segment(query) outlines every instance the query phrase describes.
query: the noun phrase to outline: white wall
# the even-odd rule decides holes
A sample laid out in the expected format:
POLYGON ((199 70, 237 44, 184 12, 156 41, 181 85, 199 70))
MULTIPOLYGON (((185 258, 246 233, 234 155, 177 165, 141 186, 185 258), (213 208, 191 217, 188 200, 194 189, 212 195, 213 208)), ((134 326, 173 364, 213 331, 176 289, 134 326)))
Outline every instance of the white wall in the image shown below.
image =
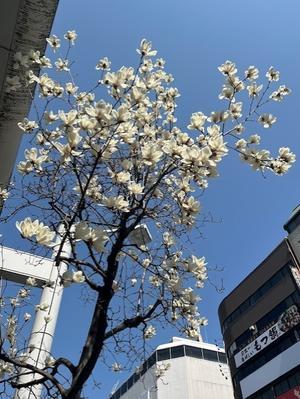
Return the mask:
POLYGON ((232 399, 234 398, 228 366, 223 363, 221 367, 224 374, 229 376, 227 380, 221 373, 219 363, 217 362, 189 357, 181 357, 157 363, 170 363, 171 367, 167 370, 165 375, 157 380, 154 374, 154 368, 147 371, 144 375, 141 380, 134 384, 122 397, 122 399, 197 399, 201 398, 206 399, 232 399))

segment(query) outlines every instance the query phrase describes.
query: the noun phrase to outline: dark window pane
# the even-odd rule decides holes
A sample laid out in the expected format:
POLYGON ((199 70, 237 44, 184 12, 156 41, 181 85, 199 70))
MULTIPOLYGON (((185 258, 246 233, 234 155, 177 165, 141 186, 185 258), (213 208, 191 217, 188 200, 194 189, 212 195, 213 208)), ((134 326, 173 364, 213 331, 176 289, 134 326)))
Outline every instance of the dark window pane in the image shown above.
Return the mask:
POLYGON ((296 377, 297 376, 293 375, 288 378, 289 388, 293 388, 298 385, 296 378, 296 377))
POLYGON ((123 394, 127 391, 127 384, 125 383, 121 386, 120 393, 123 394))
POLYGON ((300 371, 298 371, 295 375, 296 380, 298 385, 300 385, 300 371))
POLYGON ((140 374, 139 373, 135 373, 134 372, 133 377, 134 382, 137 382, 139 380, 140 376, 140 374))
POLYGON ((197 348, 189 346, 185 346, 186 357, 187 356, 198 358, 203 358, 202 350, 201 348, 197 348))
POLYGON ((225 353, 220 352, 218 353, 219 361, 222 363, 227 363, 227 358, 225 353))
POLYGON ((170 359, 170 352, 169 348, 165 349, 162 349, 157 351, 158 358, 158 362, 159 361, 170 359))
POLYGON ((204 357, 204 359, 218 362, 218 355, 216 351, 206 350, 208 349, 203 349, 204 357))
POLYGON ((148 369, 152 367, 156 362, 156 353, 155 353, 151 355, 147 361, 147 367, 148 369))
POLYGON ((127 382, 127 386, 128 390, 134 383, 134 379, 132 375, 127 382))
POLYGON ((176 347, 172 347, 171 350, 171 358, 183 357, 184 355, 184 347, 182 346, 178 346, 176 347))

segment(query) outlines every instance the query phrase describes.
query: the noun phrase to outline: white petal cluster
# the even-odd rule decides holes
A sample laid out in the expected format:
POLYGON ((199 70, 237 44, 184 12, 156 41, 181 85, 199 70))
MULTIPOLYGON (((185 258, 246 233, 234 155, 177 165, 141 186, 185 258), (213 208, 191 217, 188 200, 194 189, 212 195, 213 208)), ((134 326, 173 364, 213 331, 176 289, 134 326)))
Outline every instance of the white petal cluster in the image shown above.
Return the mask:
POLYGON ((34 171, 38 173, 42 171, 44 162, 48 159, 48 157, 45 153, 44 155, 42 150, 38 151, 37 148, 33 148, 29 149, 25 149, 25 157, 26 161, 20 161, 18 165, 17 166, 18 171, 24 175, 34 171))
POLYGON ((24 118, 23 122, 19 122, 18 125, 18 127, 26 133, 30 133, 35 129, 39 127, 37 123, 38 122, 28 120, 27 118, 24 118))
POLYGON ((153 338, 156 334, 156 330, 154 326, 150 325, 145 328, 144 333, 143 335, 145 339, 149 339, 153 338))
POLYGON ((13 368, 12 364, 9 363, 2 360, 0 360, 0 377, 1 379, 5 377, 6 374, 12 374, 13 372, 13 368))
POLYGON ((76 38, 77 40, 77 34, 75 30, 71 30, 73 31, 67 31, 64 36, 65 39, 68 40, 73 46, 75 43, 76 38))
POLYGON ((122 365, 120 363, 114 362, 111 367, 112 371, 117 372, 123 371, 122 370, 122 365))
POLYGON ((23 238, 31 238, 35 236, 36 240, 38 244, 48 246, 53 244, 53 240, 55 236, 55 232, 51 231, 49 227, 44 225, 43 223, 36 219, 37 220, 32 221, 30 217, 26 217, 23 221, 19 222, 17 220, 16 225, 17 229, 19 230, 23 238))
POLYGON ((90 227, 88 223, 84 221, 76 224, 75 228, 75 232, 74 235, 75 239, 79 239, 90 243, 94 248, 97 252, 104 252, 105 250, 105 245, 108 239, 109 238, 104 230, 96 228, 90 227))
POLYGON ((9 193, 7 189, 3 188, 0 187, 0 201, 4 201, 8 199, 9 195, 9 193))
POLYGON ((157 363, 155 367, 155 375, 158 379, 159 378, 163 377, 166 373, 167 370, 170 369, 171 365, 170 363, 157 363))
POLYGON ((73 283, 77 283, 79 284, 84 282, 85 280, 85 276, 84 276, 82 271, 68 271, 64 272, 62 276, 61 275, 63 285, 66 287, 70 286, 72 282, 73 283))

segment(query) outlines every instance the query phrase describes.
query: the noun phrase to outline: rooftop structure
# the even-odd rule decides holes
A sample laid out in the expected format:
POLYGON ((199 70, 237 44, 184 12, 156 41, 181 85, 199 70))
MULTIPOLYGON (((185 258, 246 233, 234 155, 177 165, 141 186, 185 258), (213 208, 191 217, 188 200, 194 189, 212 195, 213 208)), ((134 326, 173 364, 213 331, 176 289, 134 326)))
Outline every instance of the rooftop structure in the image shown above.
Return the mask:
POLYGON ((181 338, 173 338, 171 343, 160 345, 135 373, 116 390, 110 397, 110 399, 195 399, 203 398, 210 399, 233 399, 233 391, 229 375, 229 370, 224 350, 219 348, 215 345, 181 338))

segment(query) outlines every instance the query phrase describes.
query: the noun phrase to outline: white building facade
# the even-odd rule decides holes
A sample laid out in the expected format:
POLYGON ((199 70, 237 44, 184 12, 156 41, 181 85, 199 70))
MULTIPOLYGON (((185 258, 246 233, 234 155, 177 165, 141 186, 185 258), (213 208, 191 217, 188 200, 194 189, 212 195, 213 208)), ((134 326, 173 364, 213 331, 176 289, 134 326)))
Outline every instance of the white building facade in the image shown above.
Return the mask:
POLYGON ((233 399, 234 397, 226 356, 223 349, 218 348, 216 345, 179 338, 174 338, 171 343, 158 346, 155 352, 144 362, 139 371, 135 373, 116 390, 110 397, 110 399, 233 399))

